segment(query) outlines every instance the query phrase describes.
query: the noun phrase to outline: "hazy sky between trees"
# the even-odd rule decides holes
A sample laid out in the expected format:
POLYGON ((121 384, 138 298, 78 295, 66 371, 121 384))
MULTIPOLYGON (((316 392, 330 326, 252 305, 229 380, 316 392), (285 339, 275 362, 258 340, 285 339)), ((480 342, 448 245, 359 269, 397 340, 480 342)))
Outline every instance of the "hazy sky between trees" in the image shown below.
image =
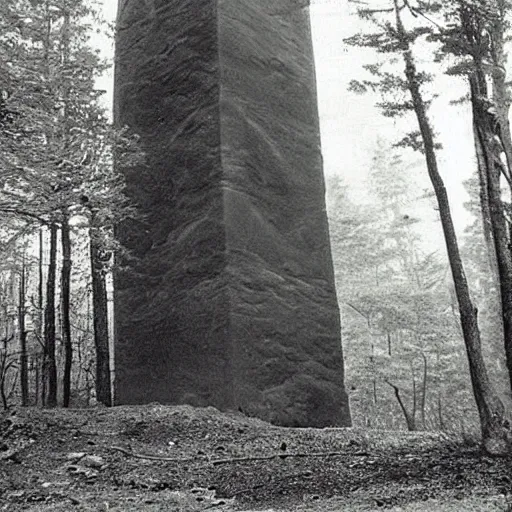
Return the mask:
MULTIPOLYGON (((391 143, 400 139, 405 125, 410 129, 417 129, 414 125, 383 117, 373 105, 378 98, 370 95, 360 96, 347 91, 350 79, 366 77, 361 65, 376 61, 371 52, 347 46, 342 40, 365 28, 355 14, 355 6, 347 0, 311 0, 311 16, 315 54, 324 169, 326 175, 339 174, 350 187, 351 195, 356 199, 365 200, 365 175, 371 163, 374 149, 379 138, 391 143)), ((468 198, 461 182, 468 178, 475 168, 469 106, 450 106, 449 101, 462 96, 466 90, 452 78, 439 76, 434 85, 440 98, 434 102, 431 113, 435 129, 444 148, 439 157, 441 170, 452 201, 452 207, 457 228, 462 229, 468 217, 463 204, 468 198)), ((404 150, 405 161, 411 162, 418 161, 411 171, 417 175, 421 185, 418 191, 418 197, 422 195, 424 188, 430 188, 423 159, 419 154, 413 155, 410 150, 404 150)), ((104 7, 104 16, 113 22, 117 8, 117 0, 102 0, 104 7)), ((101 80, 98 86, 106 90, 109 104, 112 96, 112 73, 101 80)), ((109 42, 97 40, 107 56, 113 58, 113 47, 109 42)), ((381 0, 368 0, 369 4, 382 6, 385 2, 381 0)), ((437 222, 432 229, 441 230, 437 222)), ((411 204, 411 215, 414 215, 414 204, 411 204)), ((422 68, 421 57, 417 65, 422 68)), ((433 213, 431 220, 438 217, 433 213)), ((428 222, 424 229, 430 229, 428 222)))
MULTIPOLYGON (((374 105, 379 96, 366 95, 360 96, 346 90, 351 79, 371 78, 362 68, 363 64, 376 62, 375 53, 345 45, 343 39, 361 31, 372 28, 357 18, 355 6, 347 0, 312 0, 311 13, 315 54, 324 168, 326 174, 341 174, 357 195, 364 195, 364 176, 370 165, 378 137, 392 144, 403 137, 405 127, 409 130, 417 129, 414 117, 409 122, 382 117, 374 105)), ((466 92, 461 83, 454 79, 439 75, 434 84, 436 91, 440 96, 433 104, 431 113, 435 129, 444 148, 439 155, 440 168, 451 198, 455 221, 460 229, 468 218, 462 203, 469 199, 461 183, 475 171, 473 140, 469 105, 455 107, 449 104, 450 100, 457 99, 466 92)), ((417 164, 413 170, 424 188, 430 188, 423 156, 404 149, 404 158, 408 161, 416 160, 417 164)), ((425 53, 425 61, 418 59, 418 69, 432 71, 429 61, 430 56, 425 53)), ((368 0, 370 6, 388 6, 384 0, 368 0)), ((418 196, 423 194, 420 188, 418 196)))

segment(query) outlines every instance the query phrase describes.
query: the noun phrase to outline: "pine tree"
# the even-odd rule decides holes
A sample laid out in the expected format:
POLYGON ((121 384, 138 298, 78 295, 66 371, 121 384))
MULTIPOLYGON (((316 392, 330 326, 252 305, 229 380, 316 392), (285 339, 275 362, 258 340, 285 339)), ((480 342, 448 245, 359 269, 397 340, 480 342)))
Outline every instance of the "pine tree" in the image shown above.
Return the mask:
MULTIPOLYGON (((328 209, 339 302, 341 307, 344 349, 347 356, 347 381, 352 390, 352 408, 356 423, 390 429, 401 427, 405 421, 406 427, 412 429, 445 426, 456 420, 454 412, 463 405, 470 409, 470 400, 464 390, 468 382, 459 326, 451 313, 451 299, 445 278, 447 262, 436 253, 425 252, 421 245, 422 219, 410 218, 407 214, 411 204, 418 205, 417 184, 412 176, 414 167, 405 164, 399 152, 381 140, 376 148, 368 179, 369 203, 355 204, 340 179, 330 178, 328 182, 328 209)), ((422 201, 429 207, 431 198, 422 193, 422 201)))
MULTIPOLYGON (((73 355, 70 323, 73 250, 70 225, 80 219, 82 232, 91 234, 91 243, 98 245, 96 253, 121 249, 113 237, 113 223, 135 212, 124 196, 124 179, 113 170, 113 155, 115 151, 120 159, 138 158, 137 140, 125 131, 114 129, 100 103, 102 91, 95 90, 95 80, 107 67, 88 43, 93 24, 100 24, 94 2, 87 0, 5 0, 0 11, 0 36, 3 28, 6 36, 0 39, 0 85, 2 101, 0 105, 0 142, 5 150, 0 157, 0 212, 32 224, 35 232, 42 225, 50 234, 50 267, 46 284, 44 325, 45 381, 52 384, 48 391, 51 404, 56 405, 56 375, 55 346, 57 333, 55 322, 55 277, 60 267, 61 289, 62 337, 65 349, 65 359, 63 381, 64 405, 69 405, 73 355), (59 230, 63 257, 59 265, 55 258, 59 230), (92 235, 101 231, 101 236, 92 235)), ((104 358, 104 351, 100 351, 98 358, 104 358)))
POLYGON ((377 80, 352 83, 352 90, 363 92, 369 88, 380 91, 385 95, 394 89, 400 88, 408 95, 400 102, 385 100, 380 104, 385 115, 392 117, 410 112, 415 116, 419 131, 407 135, 399 144, 421 151, 424 155, 427 169, 436 197, 458 304, 461 326, 465 342, 473 391, 479 414, 484 448, 491 454, 501 454, 508 451, 509 445, 508 429, 504 419, 504 408, 489 378, 482 353, 477 311, 472 301, 461 257, 445 185, 439 172, 434 134, 428 114, 429 101, 423 96, 422 87, 429 77, 417 69, 414 53, 414 44, 418 39, 432 31, 428 28, 417 25, 407 31, 403 22, 404 13, 409 12, 417 17, 418 11, 412 8, 409 2, 392 1, 388 9, 376 11, 365 10, 360 13, 368 19, 373 19, 382 30, 375 34, 354 36, 348 40, 349 44, 374 48, 381 53, 399 55, 403 65, 403 74, 399 75, 383 71, 377 66, 370 70, 376 76, 377 80), (385 16, 385 21, 376 20, 380 16, 385 16))

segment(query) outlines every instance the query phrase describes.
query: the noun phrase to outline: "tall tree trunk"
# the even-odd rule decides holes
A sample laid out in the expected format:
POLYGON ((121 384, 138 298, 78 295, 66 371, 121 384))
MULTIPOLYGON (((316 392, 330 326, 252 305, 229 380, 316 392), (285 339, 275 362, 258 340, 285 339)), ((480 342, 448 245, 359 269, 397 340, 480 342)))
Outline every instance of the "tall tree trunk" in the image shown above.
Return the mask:
POLYGON ((488 208, 499 278, 504 342, 506 361, 510 381, 512 384, 512 254, 509 247, 510 237, 501 194, 501 174, 507 172, 501 159, 501 154, 503 149, 500 123, 491 109, 492 104, 489 100, 486 79, 482 62, 475 58, 473 58, 475 69, 469 79, 474 129, 477 139, 474 143, 481 149, 479 164, 485 173, 486 194, 489 206, 488 208))
POLYGON ((26 279, 25 256, 23 253, 21 272, 20 274, 19 293, 18 316, 20 351, 20 376, 21 398, 21 406, 27 406, 29 398, 28 379, 28 367, 27 344, 25 321, 25 301, 26 279))
MULTIPOLYGON (((492 69, 492 91, 493 105, 496 110, 498 125, 494 124, 493 128, 495 128, 502 144, 502 148, 505 154, 507 165, 502 171, 507 180, 510 192, 512 193, 512 137, 509 118, 509 114, 511 103, 506 71, 507 67, 507 54, 505 50, 507 18, 510 8, 506 0, 496 0, 497 15, 494 19, 490 30, 492 69)), ((509 289, 504 291, 501 284, 501 301, 506 295, 506 304, 502 306, 504 324, 508 324, 504 332, 505 351, 511 389, 512 389, 512 346, 511 319, 512 311, 511 307, 512 297, 511 281, 512 277, 508 274, 504 287, 509 289)), ((490 197, 491 213, 496 216, 495 222, 501 225, 507 222, 503 214, 503 205, 501 200, 497 203, 496 178, 488 186, 490 197), (499 212, 495 209, 499 205, 499 212)), ((499 270, 501 280, 501 272, 512 266, 512 258, 501 252, 507 248, 500 247, 498 258, 498 268, 502 259, 502 266, 499 270)), ((511 242, 510 229, 508 229, 508 241, 511 242)), ((507 244, 509 254, 511 244, 507 244)), ((498 230, 503 230, 502 225, 498 230)))
MULTIPOLYGON (((500 177, 501 171, 497 161, 493 159, 492 151, 485 150, 486 160, 488 167, 487 181, 491 223, 492 225, 494 242, 499 274, 499 284, 501 300, 501 307, 503 323, 504 344, 507 366, 510 382, 512 382, 512 254, 509 248, 509 236, 507 222, 504 213, 504 207, 501 196, 500 177)), ((485 128, 479 128, 479 134, 480 142, 486 136, 486 132, 485 128)))
POLYGON ((402 54, 405 66, 405 74, 415 113, 422 138, 428 172, 436 197, 458 304, 462 329, 468 360, 473 391, 479 415, 484 449, 490 454, 502 455, 508 452, 510 446, 508 429, 504 417, 504 407, 489 379, 482 353, 480 334, 476 307, 472 303, 469 288, 464 270, 445 186, 438 169, 433 133, 420 89, 420 82, 409 41, 401 20, 398 2, 394 0, 398 34, 402 42, 402 54))
POLYGON ((500 136, 507 162, 507 170, 506 174, 509 185, 512 191, 512 177, 511 173, 512 165, 512 137, 509 119, 509 113, 511 102, 506 72, 508 58, 505 50, 507 17, 510 8, 507 0, 496 0, 497 16, 495 16, 491 25, 490 36, 490 50, 493 67, 491 75, 492 81, 492 93, 493 103, 496 110, 500 128, 500 136))
POLYGON ((506 377, 498 369, 502 362, 508 368, 507 360, 503 350, 506 338, 504 333, 503 310, 501 296, 500 271, 499 272, 490 207, 487 169, 484 149, 481 143, 476 124, 473 120, 473 133, 477 165, 481 219, 486 251, 487 269, 489 278, 483 280, 483 295, 484 299, 481 303, 485 318, 491 319, 496 330, 488 342, 493 354, 493 362, 490 366, 491 377, 497 378, 501 385, 499 392, 506 394, 510 394, 510 382, 508 371, 506 377))
POLYGON ((62 331, 62 337, 65 354, 65 358, 63 380, 63 406, 68 408, 70 404, 71 384, 71 376, 73 352, 71 337, 70 312, 70 294, 71 272, 72 263, 71 256, 71 247, 69 218, 66 212, 63 216, 61 231, 62 263, 61 276, 61 303, 62 321, 61 325, 62 331))
POLYGON ((54 407, 57 405, 57 376, 55 330, 55 296, 56 266, 57 240, 58 226, 53 222, 49 228, 50 234, 48 272, 46 290, 46 300, 44 316, 44 349, 45 353, 44 370, 44 377, 47 384, 47 393, 45 406, 54 407))
POLYGON ((112 406, 110 364, 110 357, 108 327, 108 306, 106 285, 104 269, 104 256, 103 252, 98 245, 92 233, 90 243, 90 251, 92 282, 93 315, 94 329, 94 335, 96 354, 96 395, 97 401, 107 406, 112 406))
POLYGON ((37 406, 39 399, 42 406, 46 401, 46 391, 44 371, 38 371, 43 368, 45 363, 45 348, 43 339, 44 331, 43 291, 44 287, 43 258, 44 260, 44 232, 42 226, 39 230, 39 248, 38 271, 38 291, 37 300, 38 318, 37 331, 38 339, 42 345, 43 349, 43 354, 38 356, 37 362, 38 366, 36 373, 36 404, 37 406), (38 395, 40 390, 41 396, 38 395))
POLYGON ((37 406, 39 402, 40 384, 40 358, 38 354, 34 357, 35 381, 35 391, 34 389, 35 402, 36 406, 37 406))
MULTIPOLYGON (((488 190, 488 183, 486 163, 485 162, 484 149, 481 145, 477 127, 475 122, 473 122, 473 133, 475 145, 475 151, 477 164, 479 187, 480 209, 482 220, 482 227, 486 248, 487 260, 492 282, 499 290, 499 271, 497 263, 496 253, 492 226, 488 190)), ((498 308, 501 310, 501 300, 498 308)))

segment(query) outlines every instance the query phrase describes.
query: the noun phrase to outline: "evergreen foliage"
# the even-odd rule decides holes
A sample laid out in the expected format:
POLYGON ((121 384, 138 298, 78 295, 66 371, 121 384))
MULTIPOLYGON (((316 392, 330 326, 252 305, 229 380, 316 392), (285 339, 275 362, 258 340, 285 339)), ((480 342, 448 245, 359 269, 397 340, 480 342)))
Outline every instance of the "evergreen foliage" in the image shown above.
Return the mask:
MULTIPOLYGON (((91 292, 92 275, 104 283, 108 281, 113 262, 112 253, 122 249, 113 236, 113 227, 119 221, 136 213, 124 192, 124 178, 114 170, 114 156, 126 166, 143 159, 136 136, 123 129, 114 129, 102 102, 103 91, 96 89, 95 82, 110 66, 91 44, 91 34, 110 31, 99 15, 98 4, 92 0, 5 0, 0 7, 0 191, 0 212, 3 218, 2 225, 8 244, 1 244, 2 257, 20 267, 19 248, 24 247, 26 260, 23 283, 19 272, 10 274, 8 303, 13 307, 25 297, 24 303, 17 304, 28 327, 20 330, 20 322, 10 323, 7 312, 0 321, 7 326, 5 340, 26 341, 19 363, 22 376, 29 374, 29 395, 24 401, 54 406, 61 402, 66 406, 91 399, 94 379, 94 360, 100 357, 94 347, 109 345, 105 333, 95 333, 90 318, 94 307, 107 307, 105 294, 100 297, 91 292)), ((17 363, 9 366, 8 384, 18 378, 17 363)), ((112 399, 109 394, 98 399, 109 406, 112 399)), ((16 350, 4 349, 6 362, 16 350)), ((22 386, 25 396, 27 384, 24 376, 22 386)))
MULTIPOLYGON (((447 74, 468 76, 473 114, 473 127, 480 184, 481 208, 490 261, 496 260, 500 290, 505 354, 510 376, 512 367, 512 261, 509 239, 510 233, 501 196, 500 177, 510 178, 510 170, 504 170, 501 152, 512 162, 512 146, 508 121, 509 100, 504 77, 506 16, 508 6, 505 1, 492 2, 456 0, 443 4, 394 0, 389 2, 389 8, 365 9, 358 11, 361 17, 372 22, 379 32, 357 35, 345 40, 350 45, 374 49, 376 53, 395 54, 386 64, 392 69, 384 72, 382 64, 365 66, 373 79, 351 83, 353 92, 377 91, 383 97, 379 105, 384 117, 414 115, 419 130, 408 134, 397 143, 397 147, 409 147, 424 154, 426 167, 437 201, 457 303, 458 315, 468 358, 471 383, 479 415, 484 447, 488 453, 503 454, 510 450, 511 436, 503 405, 489 376, 483 354, 478 312, 469 288, 446 189, 438 164, 437 153, 441 146, 435 139, 429 108, 436 95, 427 94, 433 77, 417 68, 418 54, 421 48, 423 58, 431 43, 438 45, 431 52, 431 62, 455 59, 446 70, 447 74), (492 99, 488 93, 487 78, 492 80, 494 94, 492 99), (433 20, 433 14, 442 20, 433 20)), ((398 386, 389 382, 404 413, 409 428, 414 427, 415 399, 412 414, 406 410, 398 386)))

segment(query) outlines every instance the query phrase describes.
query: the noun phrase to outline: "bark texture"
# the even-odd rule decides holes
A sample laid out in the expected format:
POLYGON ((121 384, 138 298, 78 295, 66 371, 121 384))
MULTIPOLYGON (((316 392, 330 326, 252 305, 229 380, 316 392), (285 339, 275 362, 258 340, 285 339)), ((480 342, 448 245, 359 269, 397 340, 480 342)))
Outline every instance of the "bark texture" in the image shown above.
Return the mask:
POLYGON ((493 93, 492 101, 488 89, 485 58, 477 49, 483 42, 483 30, 480 25, 479 14, 469 8, 460 7, 460 17, 466 40, 473 45, 472 57, 473 69, 469 77, 475 141, 477 156, 481 177, 482 196, 487 202, 487 210, 482 212, 487 215, 491 230, 495 256, 498 270, 505 353, 509 379, 512 383, 512 254, 510 250, 509 228, 501 195, 501 179, 502 175, 508 179, 510 186, 510 172, 508 166, 502 161, 501 154, 505 153, 506 160, 510 166, 511 154, 510 128, 508 118, 508 111, 510 104, 507 93, 505 64, 506 56, 504 49, 505 40, 504 36, 506 7, 504 2, 498 1, 498 11, 490 28, 490 54, 494 65, 491 73, 493 93))
POLYGON ((104 269, 104 255, 93 236, 91 236, 90 249, 92 276, 92 295, 93 305, 94 335, 96 358, 96 378, 95 382, 96 396, 97 401, 107 406, 112 405, 111 381, 110 356, 108 322, 108 310, 107 293, 104 269))
POLYGON ((56 269, 57 259, 57 240, 58 228, 56 224, 52 223, 49 227, 50 232, 48 270, 46 288, 46 301, 44 315, 44 377, 46 384, 45 406, 54 407, 57 405, 57 376, 56 353, 56 344, 55 337, 56 333, 55 314, 56 269))
POLYGON ((438 202, 439 212, 458 304, 460 319, 468 360, 473 391, 480 419, 484 447, 490 454, 502 455, 508 452, 510 448, 509 432, 504 422, 504 407, 489 378, 483 357, 478 322, 478 312, 472 301, 460 253, 447 193, 438 167, 433 134, 420 87, 420 81, 414 60, 400 16, 397 1, 394 0, 398 32, 403 40, 403 57, 407 82, 423 143, 428 173, 438 202))
POLYGON ((66 212, 63 216, 61 231, 61 245, 62 255, 61 278, 61 319, 62 343, 64 347, 63 397, 63 406, 68 408, 70 404, 71 384, 71 375, 73 351, 71 336, 70 305, 71 275, 72 262, 71 257, 71 244, 69 219, 66 212))
POLYGON ((471 96, 475 134, 477 138, 476 144, 481 148, 480 165, 485 168, 486 178, 488 209, 499 276, 499 283, 504 336, 504 345, 509 378, 512 383, 512 254, 509 247, 509 230, 504 213, 504 206, 502 201, 500 180, 503 164, 500 157, 502 149, 500 141, 495 132, 494 116, 489 114, 489 102, 481 92, 476 77, 471 77, 471 96))
POLYGON ((20 345, 20 377, 21 399, 21 406, 28 406, 29 396, 28 369, 27 340, 27 335, 25 323, 26 278, 25 255, 23 255, 19 287, 18 318, 19 339, 20 345))
POLYGON ((338 308, 335 291, 326 215, 309 13, 300 2, 289 0, 171 0, 163 4, 130 0, 120 5, 116 69, 116 122, 130 125, 141 137, 149 159, 146 167, 126 171, 130 193, 145 215, 144 221, 120 225, 117 233, 138 260, 115 276, 116 360, 116 403, 162 402, 213 405, 222 409, 237 409, 282 425, 322 426, 351 424, 348 402, 343 383, 343 365, 338 308))

